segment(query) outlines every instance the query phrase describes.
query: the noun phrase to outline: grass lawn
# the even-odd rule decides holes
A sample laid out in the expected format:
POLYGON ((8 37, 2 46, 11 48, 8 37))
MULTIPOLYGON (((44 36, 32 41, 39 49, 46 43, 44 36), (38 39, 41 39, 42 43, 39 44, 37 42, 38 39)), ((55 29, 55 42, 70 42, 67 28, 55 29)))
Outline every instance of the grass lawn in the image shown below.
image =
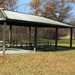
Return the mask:
MULTIPOLYGON (((70 40, 68 39, 62 39, 58 40, 58 46, 70 46, 70 40)), ((54 44, 55 46, 55 40, 49 40, 53 46, 54 44)), ((75 47, 75 40, 72 40, 72 46, 75 47)))
POLYGON ((4 56, 0 55, 0 75, 75 75, 75 50, 67 50, 69 51, 63 51, 51 52, 47 52, 35 53, 31 54, 15 55, 8 55, 4 56))

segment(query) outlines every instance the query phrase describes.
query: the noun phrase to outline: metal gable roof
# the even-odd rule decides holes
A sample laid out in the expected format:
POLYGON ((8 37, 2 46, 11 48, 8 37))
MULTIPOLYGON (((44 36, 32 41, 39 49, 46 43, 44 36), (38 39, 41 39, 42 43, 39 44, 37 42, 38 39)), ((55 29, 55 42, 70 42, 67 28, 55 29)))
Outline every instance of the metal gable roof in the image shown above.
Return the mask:
MULTIPOLYGON (((38 25, 38 27, 45 27, 48 26, 48 27, 75 27, 71 25, 68 25, 69 24, 61 23, 62 22, 54 21, 55 20, 48 19, 43 17, 35 16, 34 15, 23 14, 23 13, 13 12, 14 11, 0 10, 0 15, 1 17, 0 17, 0 22, 1 20, 6 20, 7 23, 9 24, 17 24, 17 25, 22 25, 25 26, 25 25, 27 26, 26 24, 29 24, 28 27, 30 24, 37 24, 38 25), (4 13, 2 14, 2 13, 4 13), (6 20, 7 19, 7 20, 6 20), (27 23, 26 22, 27 22, 27 23), (29 22, 29 23, 28 23, 29 22)), ((35 26, 35 25, 34 26, 35 26)))

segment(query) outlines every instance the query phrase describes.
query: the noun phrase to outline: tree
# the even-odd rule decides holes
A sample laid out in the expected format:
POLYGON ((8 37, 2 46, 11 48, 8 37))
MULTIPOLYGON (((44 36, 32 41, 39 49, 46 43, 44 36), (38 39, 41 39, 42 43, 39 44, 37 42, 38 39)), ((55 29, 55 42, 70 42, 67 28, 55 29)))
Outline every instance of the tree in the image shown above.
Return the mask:
POLYGON ((47 1, 43 0, 32 0, 30 3, 31 10, 32 10, 35 15, 39 15, 44 17, 56 20, 63 22, 65 20, 63 19, 69 18, 69 12, 71 9, 70 3, 66 0, 59 0, 61 1, 55 0, 45 0, 47 1))
MULTIPOLYGON (((71 25, 75 25, 75 18, 71 19, 70 23, 71 25)), ((75 27, 73 30, 73 37, 75 40, 75 27)))
POLYGON ((69 2, 75 2, 75 0, 69 0, 69 2))
POLYGON ((17 11, 18 6, 17 8, 18 4, 18 0, 0 0, 0 7, 3 8, 4 8, 8 10, 17 11))
MULTIPOLYGON (((70 13, 69 13, 72 9, 70 5, 70 1, 68 0, 58 0, 60 1, 56 0, 32 0, 29 5, 30 5, 31 10, 32 10, 34 15, 42 16, 50 19, 56 20, 61 22, 65 22, 67 21, 65 20, 70 18, 70 13)), ((62 28, 63 32, 62 30, 60 34, 59 32, 60 36, 62 33, 66 33, 65 32, 62 28)), ((54 35, 55 30, 53 28, 49 28, 52 29, 53 29, 52 32, 54 35)), ((51 35, 51 32, 50 33, 51 35)), ((49 30, 49 29, 48 29, 48 30, 49 30)))
POLYGON ((0 7, 3 7, 4 5, 4 4, 3 0, 0 0, 0 7))

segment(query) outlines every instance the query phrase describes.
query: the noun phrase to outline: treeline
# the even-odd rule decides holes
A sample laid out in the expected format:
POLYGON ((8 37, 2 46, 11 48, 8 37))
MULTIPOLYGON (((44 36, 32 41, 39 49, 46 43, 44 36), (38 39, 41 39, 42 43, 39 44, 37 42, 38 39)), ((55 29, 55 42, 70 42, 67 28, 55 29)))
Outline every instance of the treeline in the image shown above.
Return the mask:
MULTIPOLYGON (((72 17, 72 13, 71 11, 73 10, 74 6, 74 2, 75 0, 31 0, 31 2, 26 5, 30 7, 30 14, 41 16, 45 17, 49 19, 51 19, 62 22, 70 24, 73 24, 74 26, 75 20, 73 16, 72 17)), ((29 34, 29 28, 21 26, 13 26, 13 31, 12 29, 13 36, 12 34, 13 40, 28 40, 29 34)), ((38 38, 49 39, 54 39, 55 37, 55 28, 38 28, 38 38)), ((0 0, 0 7, 2 8, 6 8, 4 9, 15 11, 19 11, 18 8, 19 10, 18 4, 19 0, 0 0)), ((65 29, 61 28, 60 30, 59 28, 59 36, 65 36, 69 34, 69 29, 65 29)), ((2 25, 0 25, 0 38, 1 40, 3 35, 2 34, 3 31, 2 30, 2 25)), ((6 36, 8 41, 9 35, 9 26, 7 26, 7 34, 6 36)), ((32 31, 31 36, 33 40, 34 37, 34 28, 32 28, 32 31)))

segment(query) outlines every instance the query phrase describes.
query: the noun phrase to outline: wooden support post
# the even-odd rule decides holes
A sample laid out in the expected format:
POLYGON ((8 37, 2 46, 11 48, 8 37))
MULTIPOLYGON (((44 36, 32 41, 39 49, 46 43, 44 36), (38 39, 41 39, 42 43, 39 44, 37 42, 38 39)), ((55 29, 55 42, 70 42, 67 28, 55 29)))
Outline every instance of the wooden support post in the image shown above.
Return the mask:
POLYGON ((9 38, 10 46, 11 48, 12 36, 12 25, 10 25, 9 34, 9 38))
POLYGON ((37 47, 37 25, 35 26, 35 30, 34 41, 34 53, 36 51, 37 47))
POLYGON ((58 39, 58 28, 56 28, 56 33, 55 44, 55 49, 57 49, 58 39))
POLYGON ((70 48, 72 48, 72 40, 73 28, 71 28, 70 37, 70 48))
POLYGON ((5 45, 6 33, 6 22, 4 22, 3 29, 3 55, 5 55, 5 49, 6 49, 5 45))
POLYGON ((29 27, 29 41, 31 41, 31 27, 29 27))

